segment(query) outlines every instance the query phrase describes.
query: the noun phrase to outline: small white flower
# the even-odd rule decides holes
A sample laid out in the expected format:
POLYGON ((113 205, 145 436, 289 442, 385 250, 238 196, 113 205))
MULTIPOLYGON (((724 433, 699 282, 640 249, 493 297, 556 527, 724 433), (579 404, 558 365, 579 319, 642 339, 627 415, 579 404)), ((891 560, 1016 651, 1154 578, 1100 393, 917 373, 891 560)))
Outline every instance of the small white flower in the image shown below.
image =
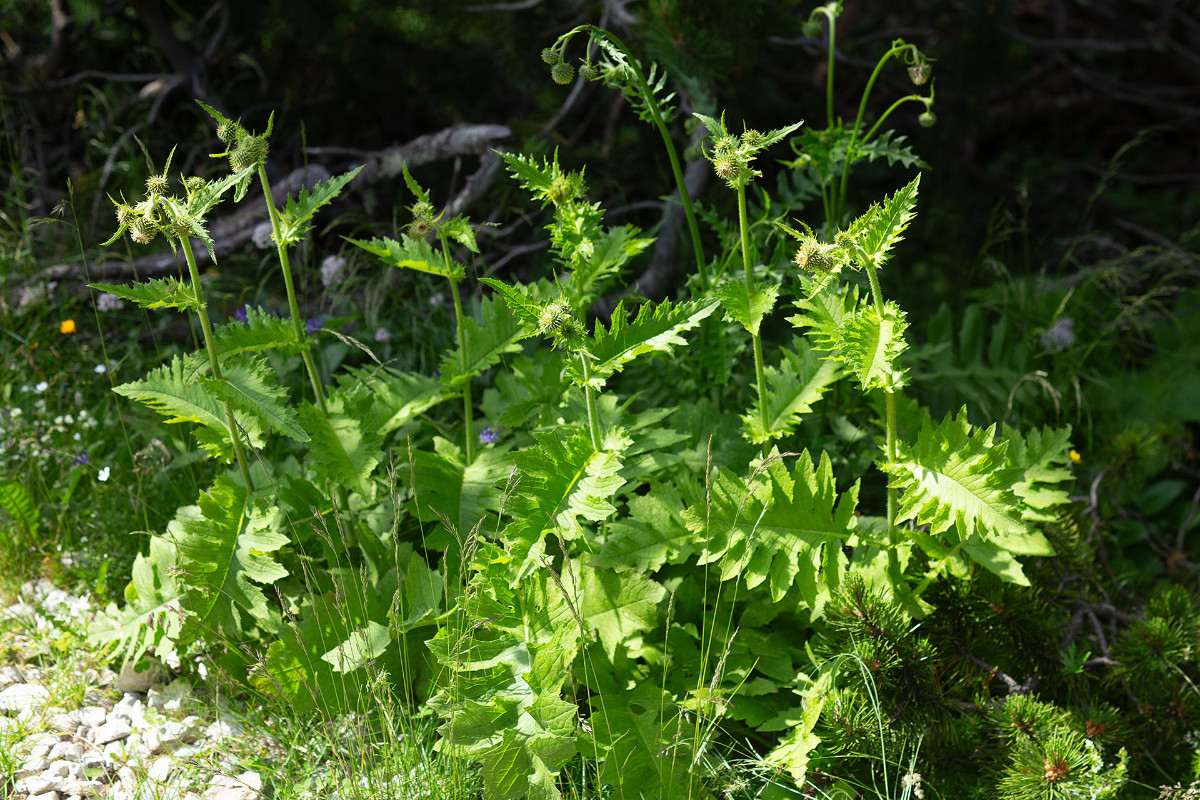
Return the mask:
POLYGON ((48 383, 45 381, 41 381, 36 385, 35 389, 39 392, 45 392, 48 388, 48 383))
POLYGON ((434 308, 437 308, 441 306, 445 303, 446 299, 444 294, 440 292, 431 295, 428 301, 430 306, 434 308))
POLYGON ((385 327, 380 327, 375 331, 374 340, 378 343, 387 343, 391 338, 391 333, 385 327))
POLYGON ((107 372, 107 367, 103 364, 97 364, 94 368, 94 372, 97 374, 103 374, 107 372))
POLYGON ((251 234, 251 239, 254 245, 259 249, 270 249, 273 245, 273 229, 270 221, 261 223, 254 228, 251 234))
POLYGON ((344 276, 345 259, 337 255, 328 255, 322 262, 320 269, 322 284, 327 288, 340 283, 344 276))
POLYGON ((101 468, 97 476, 97 479, 102 482, 106 482, 109 477, 110 473, 110 468, 107 466, 101 468))
POLYGON ((1073 318, 1067 316, 1063 316, 1058 318, 1052 327, 1041 334, 1040 338, 1043 347, 1051 351, 1060 352, 1074 345, 1076 337, 1074 331, 1075 322, 1073 318))
POLYGON ((110 293, 101 293, 96 300, 96 307, 98 311, 105 312, 122 309, 125 305, 124 301, 115 295, 110 293))
POLYGON ((79 432, 75 432, 72 437, 74 441, 80 441, 81 439, 81 435, 79 432))

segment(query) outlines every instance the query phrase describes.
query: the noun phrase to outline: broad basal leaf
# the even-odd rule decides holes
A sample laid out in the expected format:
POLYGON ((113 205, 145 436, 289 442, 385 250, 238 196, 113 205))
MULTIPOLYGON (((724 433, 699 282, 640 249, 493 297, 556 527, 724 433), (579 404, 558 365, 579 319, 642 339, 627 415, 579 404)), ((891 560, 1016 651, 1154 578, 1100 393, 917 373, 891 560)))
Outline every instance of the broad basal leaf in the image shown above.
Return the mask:
POLYGON ((587 434, 561 429, 533 432, 536 446, 513 455, 520 472, 515 494, 507 501, 504 511, 513 518, 501 535, 512 555, 513 566, 511 578, 514 582, 521 581, 541 565, 536 560, 542 551, 544 537, 553 532, 569 540, 582 536, 582 521, 601 522, 616 512, 610 500, 624 483, 618 474, 621 464, 618 454, 623 448, 623 440, 606 442, 600 451, 594 449, 587 434))
POLYGON ((750 410, 743 416, 744 434, 753 444, 761 444, 788 436, 799 422, 801 414, 806 414, 840 376, 838 364, 829 360, 822 360, 804 339, 796 338, 793 342, 794 350, 783 350, 784 359, 778 368, 768 366, 765 370, 767 389, 765 400, 767 412, 767 426, 764 430, 761 410, 764 399, 756 399, 750 410))
POLYGON ((449 390, 459 389, 470 377, 478 375, 498 362, 505 353, 519 352, 521 348, 520 341, 532 333, 528 325, 520 320, 510 309, 506 302, 485 298, 481 303, 482 324, 469 317, 463 320, 464 341, 443 356, 440 368, 442 373, 441 382, 449 390))
MULTIPOLYGON (((419 449, 413 450, 406 461, 410 468, 409 478, 413 497, 408 507, 421 522, 438 523, 435 527, 425 532, 423 541, 427 550, 447 552, 449 558, 457 558, 457 547, 480 522, 490 519, 494 522, 500 507, 501 484, 513 469, 506 448, 497 447, 481 449, 468 467, 458 447, 440 437, 434 437, 435 452, 419 449), (442 523, 447 519, 455 528, 448 532, 442 523)), ((495 530, 495 525, 487 525, 484 530, 495 530)))
POLYGON ((740 324, 753 335, 757 336, 763 319, 773 308, 777 300, 780 288, 780 284, 763 284, 755 282, 752 288, 748 289, 743 279, 731 279, 720 284, 712 291, 727 315, 740 324))
POLYGON ((599 551, 590 561, 591 566, 621 571, 633 570, 643 574, 653 573, 667 563, 682 563, 696 551, 696 536, 686 525, 683 515, 684 502, 679 490, 670 484, 655 486, 649 494, 632 496, 628 502, 628 513, 609 523, 605 540, 599 551))
POLYGON ((183 620, 180 605, 184 590, 178 585, 176 549, 167 538, 151 536, 148 554, 138 554, 133 563, 130 582, 124 590, 125 605, 119 609, 115 603, 108 605, 103 618, 90 628, 87 640, 94 644, 116 643, 115 657, 134 665, 148 649, 153 648, 157 657, 168 660, 175 651, 175 644, 180 638, 183 620))
POLYGON ((889 486, 901 491, 898 522, 914 521, 919 525, 929 525, 930 533, 935 535, 954 526, 964 543, 976 532, 983 540, 1006 535, 1021 535, 1027 532, 1013 488, 1022 478, 1022 470, 1005 467, 1006 444, 995 442, 995 426, 972 431, 964 406, 956 418, 948 416, 935 428, 927 421, 922 424, 915 446, 903 442, 899 444, 897 459, 893 464, 880 463, 880 468, 891 475, 889 486))
POLYGON ((289 575, 271 554, 288 543, 287 537, 278 532, 280 517, 278 510, 248 502, 245 489, 220 476, 210 490, 201 493, 198 506, 181 507, 168 525, 165 537, 176 549, 176 567, 186 577, 181 605, 189 614, 181 636, 184 640, 219 635, 240 642, 247 627, 255 623, 272 627, 270 610, 261 588, 289 575))
POLYGON ((465 270, 463 266, 434 250, 430 243, 422 239, 411 237, 407 234, 401 234, 401 241, 384 237, 376 237, 367 242, 344 237, 347 241, 377 256, 386 263, 396 267, 404 268, 441 276, 454 280, 462 280, 465 276, 465 270))
POLYGON ((588 385, 595 389, 601 389, 609 377, 640 355, 653 352, 671 353, 674 347, 686 343, 680 334, 695 327, 717 308, 717 303, 709 301, 694 301, 673 305, 667 300, 658 305, 648 303, 641 306, 635 320, 627 322, 623 304, 619 304, 612 316, 611 326, 607 329, 597 320, 594 336, 586 346, 590 357, 590 376, 585 380, 582 367, 575 358, 568 363, 568 374, 578 386, 588 385))
POLYGON ((716 471, 709 493, 709 503, 691 505, 684 513, 689 528, 703 538, 705 545, 699 563, 720 563, 722 580, 741 577, 749 590, 767 581, 772 599, 777 603, 794 586, 814 611, 823 605, 831 587, 838 586, 843 567, 842 544, 853 528, 858 482, 838 499, 835 489, 830 458, 824 451, 816 469, 806 450, 798 456, 792 473, 787 471, 782 458, 773 458, 747 482, 725 469, 716 471))
POLYGON ((562 687, 578 651, 581 631, 570 607, 579 605, 578 582, 567 565, 558 584, 544 570, 513 586, 507 560, 495 545, 482 542, 476 559, 476 572, 464 597, 462 613, 451 615, 428 645, 449 674, 448 683, 429 703, 446 721, 440 729, 443 751, 479 762, 485 798, 529 798, 560 800, 555 774, 575 755, 576 707, 562 698, 562 687), (574 593, 569 603, 564 591, 574 593))
POLYGON ((89 284, 90 288, 115 295, 147 309, 162 308, 176 308, 184 310, 199 310, 200 303, 191 285, 174 278, 150 279, 144 282, 129 284, 113 284, 101 283, 89 284))
POLYGON ((346 487, 363 495, 367 495, 367 478, 383 457, 382 436, 379 432, 380 422, 374 415, 372 397, 365 389, 353 391, 339 390, 331 393, 327 401, 328 417, 312 404, 301 405, 299 415, 303 428, 311 435, 309 465, 319 477, 346 487))
POLYGON ((289 405, 286 391, 264 359, 244 356, 223 364, 221 380, 207 378, 202 381, 210 392, 223 400, 230 402, 235 410, 257 418, 265 428, 274 430, 300 442, 308 442, 310 437, 300 426, 295 410, 289 405))
POLYGON ((589 563, 582 566, 582 601, 579 612, 589 627, 596 632, 603 648, 611 661, 616 657, 617 648, 632 636, 655 627, 658 620, 658 609, 667 592, 661 585, 637 572, 615 572, 611 570, 593 568, 589 563))

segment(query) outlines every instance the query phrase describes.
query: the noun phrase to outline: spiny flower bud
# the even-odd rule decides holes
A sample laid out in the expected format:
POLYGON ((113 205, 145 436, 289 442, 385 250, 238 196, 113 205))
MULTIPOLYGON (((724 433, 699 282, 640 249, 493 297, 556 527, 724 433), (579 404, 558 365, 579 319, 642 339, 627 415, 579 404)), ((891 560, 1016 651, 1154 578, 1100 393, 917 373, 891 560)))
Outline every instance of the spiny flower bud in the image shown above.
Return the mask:
POLYGON ((600 66, 586 63, 580 67, 579 74, 580 78, 589 81, 598 80, 601 76, 600 66))
POLYGON ((759 147, 763 139, 763 134, 755 129, 746 129, 741 135, 741 141, 744 146, 755 148, 759 147))
POLYGON ((186 192, 190 195, 194 194, 204 188, 206 184, 205 180, 197 176, 192 176, 184 180, 184 185, 186 192))
POLYGON ((936 123, 937 119, 935 114, 931 111, 927 111, 918 116, 919 124, 923 127, 928 128, 933 127, 936 123))
POLYGON ((230 155, 230 165, 235 172, 260 165, 265 161, 270 148, 265 137, 245 136, 240 141, 237 148, 230 155))
POLYGON ((724 135, 715 140, 714 145, 714 155, 717 157, 731 156, 738 149, 739 143, 738 139, 730 135, 724 135))
POLYGON ((165 175, 152 175, 146 179, 146 191, 147 195, 163 195, 169 190, 169 181, 165 175))
POLYGON ((802 33, 805 38, 819 38, 822 34, 822 26, 817 20, 810 19, 802 25, 802 33))
POLYGON ((546 47, 541 50, 540 57, 546 64, 553 65, 560 62, 562 59, 558 51, 551 47, 546 47))
POLYGON ((908 72, 911 82, 916 86, 922 86, 927 82, 931 74, 931 68, 928 62, 923 61, 908 67, 908 72))
POLYGON ((801 269, 813 272, 827 272, 834 268, 836 262, 831 256, 831 248, 818 242, 815 238, 805 238, 793 259, 794 263, 801 269))
POLYGON ((563 61, 561 61, 552 65, 551 72, 551 76, 554 81, 561 85, 566 85, 572 82, 574 74, 574 68, 569 64, 563 61))
POLYGON ((237 139, 244 132, 237 123, 230 121, 224 121, 218 125, 216 133, 219 140, 226 144, 233 144, 237 139))
POLYGON ((422 217, 418 217, 411 222, 407 228, 409 235, 415 238, 422 239, 427 236, 431 229, 431 225, 429 219, 422 217))
POLYGON ((575 195, 575 191, 570 181, 565 176, 559 175, 552 179, 551 185, 547 191, 547 196, 556 206, 573 199, 575 195))
POLYGON ((184 238, 194 236, 197 225, 195 218, 188 214, 181 214, 175 218, 170 232, 177 238, 184 238))
POLYGON ((570 318, 570 307, 567 301, 560 298, 549 303, 542 308, 538 320, 538 330, 541 335, 557 335, 561 329, 564 320, 570 318))
POLYGON ((132 221, 129 230, 131 238, 134 242, 141 244, 148 244, 157 235, 157 227, 149 219, 139 216, 132 221))
POLYGON ((132 210, 125 206, 116 206, 116 217, 119 225, 129 227, 138 216, 132 210))
POLYGON ((735 160, 731 157, 727 155, 719 155, 713 162, 715 171, 718 176, 727 182, 731 182, 735 179, 738 172, 738 166, 735 160))

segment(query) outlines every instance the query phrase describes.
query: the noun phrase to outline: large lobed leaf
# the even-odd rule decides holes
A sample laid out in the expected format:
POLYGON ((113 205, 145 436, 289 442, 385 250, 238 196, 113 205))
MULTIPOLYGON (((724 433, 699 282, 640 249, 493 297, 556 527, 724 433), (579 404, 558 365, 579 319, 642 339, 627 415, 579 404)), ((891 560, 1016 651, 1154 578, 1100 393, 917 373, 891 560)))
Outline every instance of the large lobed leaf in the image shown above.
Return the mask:
POLYGON ((500 361, 503 354, 521 351, 520 341, 531 334, 530 326, 511 311, 506 302, 485 298, 481 303, 482 324, 469 317, 463 320, 464 341, 444 355, 440 367, 442 375, 441 382, 446 389, 452 391, 460 388, 467 381, 500 361))
POLYGON ((876 267, 882 267, 894 246, 903 239, 903 234, 915 215, 915 205, 921 176, 919 173, 911 182, 888 198, 880 205, 875 205, 852 226, 850 232, 857 244, 876 267))
POLYGON ((289 405, 286 389, 278 383, 278 379, 264 359, 243 356, 229 360, 223 366, 221 379, 206 378, 201 381, 215 396, 230 403, 235 410, 256 418, 266 428, 274 430, 300 442, 308 442, 310 437, 300 426, 295 410, 289 405))
POLYGON ((781 457, 773 457, 747 482, 724 468, 717 471, 711 485, 708 503, 693 504, 683 513, 690 529, 703 538, 705 544, 699 563, 720 563, 722 580, 741 577, 749 590, 767 581, 772 600, 779 602, 792 587, 816 611, 828 597, 830 588, 838 586, 844 565, 841 546, 854 527, 858 488, 857 482, 839 498, 835 490, 830 458, 824 451, 816 468, 807 450, 798 455, 794 469, 789 474, 781 457))
POLYGON ((445 277, 452 280, 462 280, 465 276, 465 270, 463 266, 435 251, 428 241, 411 237, 407 234, 401 234, 401 241, 385 237, 377 237, 367 241, 358 240, 345 237, 347 241, 373 254, 389 265, 445 277))
POLYGON ((167 538, 151 536, 148 554, 138 554, 133 563, 130 582, 124 590, 125 605, 118 609, 115 603, 108 606, 104 615, 108 624, 101 623, 91 628, 88 638, 91 643, 117 643, 114 656, 134 665, 151 647, 158 658, 168 658, 175 650, 175 642, 179 640, 183 621, 180 605, 184 592, 178 581, 176 549, 167 538))
POLYGON ((300 407, 299 416, 304 429, 310 436, 310 464, 319 478, 350 489, 364 496, 368 494, 367 479, 383 458, 382 444, 383 438, 379 431, 381 422, 375 414, 373 399, 367 390, 361 387, 353 390, 338 390, 331 393, 327 400, 328 415, 309 403, 300 407))
POLYGON ((165 537, 177 552, 176 567, 186 578, 181 606, 189 613, 180 638, 186 641, 202 636, 223 636, 235 641, 241 640, 247 627, 254 624, 268 628, 274 627, 271 611, 261 587, 272 584, 289 574, 271 555, 289 542, 279 530, 281 517, 278 510, 250 500, 244 488, 223 477, 218 477, 211 489, 201 493, 197 506, 182 506, 168 525, 165 537))
POLYGON ((175 308, 183 310, 198 310, 201 305, 192 287, 176 278, 164 278, 129 284, 117 284, 99 283, 89 284, 90 288, 111 294, 135 303, 140 307, 148 309, 163 308, 175 308))
POLYGON ((373 395, 375 416, 382 420, 377 430, 379 434, 384 436, 409 423, 447 397, 438 379, 414 373, 402 372, 388 367, 360 368, 350 366, 345 368, 348 374, 338 377, 343 389, 352 390, 360 385, 373 395))
POLYGON ((360 166, 348 172, 317 183, 310 190, 303 187, 295 198, 289 196, 285 206, 279 215, 280 229, 285 246, 298 243, 311 227, 308 223, 320 208, 328 204, 340 194, 342 190, 364 167, 360 166))
POLYGON ((752 289, 748 289, 743 279, 733 279, 722 283, 715 288, 713 293, 720 303, 722 308, 729 317, 740 324, 752 335, 757 336, 763 319, 773 308, 779 296, 780 284, 764 284, 755 282, 752 289))

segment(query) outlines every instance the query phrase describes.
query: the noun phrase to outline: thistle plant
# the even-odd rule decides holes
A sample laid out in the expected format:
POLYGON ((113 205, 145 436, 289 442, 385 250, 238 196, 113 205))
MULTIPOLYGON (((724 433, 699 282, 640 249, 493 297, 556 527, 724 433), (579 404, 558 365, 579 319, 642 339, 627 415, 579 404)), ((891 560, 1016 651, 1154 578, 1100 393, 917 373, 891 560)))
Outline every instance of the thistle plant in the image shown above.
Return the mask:
POLYGON ((746 128, 740 136, 731 135, 726 128, 723 114, 720 120, 700 114, 695 114, 708 130, 713 141, 712 149, 704 154, 712 164, 717 175, 736 193, 743 274, 741 285, 731 282, 720 284, 714 292, 728 315, 740 323, 752 336, 757 392, 761 427, 764 431, 770 428, 766 401, 767 391, 760 327, 762 319, 769 313, 778 297, 779 285, 761 285, 756 281, 751 253, 746 204, 746 188, 754 178, 763 175, 751 166, 759 153, 788 136, 801 126, 802 122, 766 133, 746 128))
MULTIPOLYGON (((220 201, 223 194, 248 175, 248 168, 212 184, 198 177, 182 179, 186 199, 180 200, 170 194, 169 168, 174 152, 173 148, 161 173, 152 174, 146 181, 146 197, 134 206, 114 200, 119 230, 104 244, 113 244, 128 230, 131 239, 138 244, 148 244, 162 233, 174 250, 181 249, 188 265, 190 285, 170 279, 132 287, 108 284, 90 284, 93 288, 133 301, 146 308, 171 307, 195 313, 200 322, 212 380, 217 388, 226 384, 215 344, 213 331, 191 242, 193 236, 205 243, 214 264, 216 260, 213 242, 205 226, 206 216, 220 201)), ((223 407, 229 442, 248 492, 254 489, 231 399, 224 398, 223 407)))
POLYGON ((843 1, 836 0, 814 8, 804 26, 805 36, 816 38, 822 35, 820 19, 825 18, 827 59, 826 78, 826 125, 824 129, 807 128, 802 135, 792 140, 791 145, 798 158, 787 163, 794 171, 807 173, 821 197, 824 215, 823 233, 831 235, 844 220, 850 170, 854 163, 862 158, 887 158, 890 163, 899 162, 907 166, 929 167, 903 145, 903 137, 893 137, 891 129, 880 133, 882 124, 905 103, 920 103, 924 109, 917 120, 925 128, 937 123, 933 112, 934 94, 932 83, 928 97, 917 93, 906 95, 894 101, 867 131, 863 131, 863 121, 874 86, 885 65, 892 59, 899 59, 906 65, 909 78, 913 85, 919 87, 929 82, 932 72, 932 60, 912 44, 897 38, 878 60, 860 98, 854 125, 848 128, 835 115, 833 106, 837 20, 843 9, 843 1))
POLYGON ((655 125, 666 150, 688 226, 701 289, 706 292, 710 284, 695 213, 683 176, 680 160, 667 126, 674 116, 673 93, 664 93, 667 75, 652 63, 647 74, 619 37, 611 32, 593 25, 581 25, 560 36, 553 46, 543 49, 541 57, 551 68, 551 76, 557 84, 569 84, 576 70, 566 60, 566 51, 571 40, 577 34, 586 33, 590 43, 599 46, 601 58, 593 62, 590 50, 580 62, 579 78, 591 81, 601 80, 606 86, 619 90, 643 121, 655 125))

